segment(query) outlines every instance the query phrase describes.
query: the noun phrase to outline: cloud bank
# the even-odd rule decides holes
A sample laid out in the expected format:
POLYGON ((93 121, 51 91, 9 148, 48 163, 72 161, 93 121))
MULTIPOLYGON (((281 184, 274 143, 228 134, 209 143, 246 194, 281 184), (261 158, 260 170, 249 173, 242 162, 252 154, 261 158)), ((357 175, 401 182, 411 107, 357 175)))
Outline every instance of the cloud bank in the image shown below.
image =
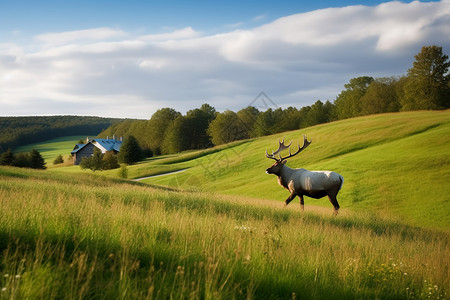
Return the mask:
POLYGON ((441 45, 446 54, 450 52, 450 0, 439 2, 423 3, 416 1, 411 3, 389 2, 373 7, 364 5, 324 9, 287 16, 251 30, 234 30, 213 35, 206 35, 189 27, 162 34, 139 35, 112 28, 96 28, 66 32, 42 33, 26 44, 10 42, 0 43, 0 115, 36 115, 69 114, 140 118, 148 119, 158 108, 171 107, 183 112, 207 102, 219 110, 244 108, 263 90, 276 104, 283 107, 309 105, 320 99, 333 101, 349 79, 365 75, 379 77, 405 74, 423 45, 441 45))

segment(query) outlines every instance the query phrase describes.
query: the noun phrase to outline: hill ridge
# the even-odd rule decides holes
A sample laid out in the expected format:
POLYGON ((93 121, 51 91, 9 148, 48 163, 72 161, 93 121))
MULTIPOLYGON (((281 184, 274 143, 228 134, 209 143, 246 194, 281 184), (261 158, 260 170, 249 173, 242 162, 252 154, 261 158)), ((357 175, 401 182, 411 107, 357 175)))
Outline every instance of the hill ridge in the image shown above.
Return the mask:
POLYGON ((450 123, 450 121, 446 121, 448 122, 437 123, 439 124, 434 124, 422 129, 420 129, 414 132, 412 132, 403 136, 392 139, 388 139, 377 142, 375 142, 366 146, 357 147, 352 149, 348 149, 348 151, 339 153, 325 157, 324 159, 329 159, 336 158, 340 156, 359 151, 369 149, 369 148, 378 146, 390 143, 424 133, 433 129, 444 125, 450 123))

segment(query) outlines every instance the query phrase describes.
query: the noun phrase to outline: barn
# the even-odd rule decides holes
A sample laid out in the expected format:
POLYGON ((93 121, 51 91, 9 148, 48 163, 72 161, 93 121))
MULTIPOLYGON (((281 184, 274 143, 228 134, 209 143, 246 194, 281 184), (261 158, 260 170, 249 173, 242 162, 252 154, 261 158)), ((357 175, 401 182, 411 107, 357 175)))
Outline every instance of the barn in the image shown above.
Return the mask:
POLYGON ((79 165, 83 157, 89 157, 93 155, 95 147, 96 148, 100 149, 102 153, 107 153, 105 152, 111 151, 115 154, 120 153, 120 148, 122 144, 122 137, 120 140, 112 139, 96 139, 90 140, 88 139, 86 144, 76 144, 74 148, 71 153, 73 160, 74 165, 79 165))

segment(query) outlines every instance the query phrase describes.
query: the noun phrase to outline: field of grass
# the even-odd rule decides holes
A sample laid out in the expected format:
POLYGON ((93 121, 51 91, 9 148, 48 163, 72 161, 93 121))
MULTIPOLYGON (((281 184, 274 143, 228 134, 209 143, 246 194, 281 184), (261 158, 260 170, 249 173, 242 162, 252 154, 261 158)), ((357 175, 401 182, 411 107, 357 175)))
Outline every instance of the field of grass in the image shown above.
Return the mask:
MULTIPOLYGON (((337 217, 332 217, 329 210, 299 213, 297 206, 282 208, 278 202, 231 195, 225 196, 206 191, 179 192, 107 177, 92 172, 64 173, 59 169, 43 171, 0 167, 0 299, 199 299, 444 299, 450 297, 450 235, 448 231, 440 231, 409 226, 381 213, 345 210, 337 217)), ((305 160, 314 160, 314 154, 305 152, 305 160)), ((378 143, 377 147, 387 147, 387 143, 378 143)), ((324 147, 318 147, 317 151, 325 151, 324 147)))
MULTIPOLYGON (((298 156, 290 159, 288 163, 289 167, 303 167, 309 169, 324 169, 333 170, 343 175, 345 179, 344 186, 338 197, 342 212, 347 210, 372 211, 376 210, 410 225, 429 228, 450 230, 450 153, 450 110, 445 111, 427 111, 384 114, 351 119, 256 139, 232 143, 205 150, 184 152, 180 154, 151 158, 139 164, 128 167, 129 179, 138 178, 181 170, 185 172, 143 180, 140 182, 185 190, 204 191, 278 201, 280 206, 289 194, 278 185, 275 176, 265 174, 264 170, 273 163, 263 155, 266 149, 270 151, 277 147, 277 140, 285 136, 287 140, 298 141, 305 132, 313 141, 312 145, 298 156)), ((24 152, 36 147, 47 160, 47 165, 51 168, 53 159, 60 153, 69 153, 80 136, 74 136, 26 146, 20 149, 24 152)), ((305 198, 306 210, 319 206, 332 209, 326 198, 318 200, 305 198)), ((89 172, 73 166, 51 170, 59 172, 76 173, 89 172)), ((103 171, 99 174, 111 177, 118 177, 117 170, 103 171)), ((296 200, 290 206, 296 205, 296 200)))
POLYGON ((59 155, 63 155, 65 162, 73 149, 76 143, 80 140, 84 140, 87 136, 68 136, 66 137, 58 138, 38 143, 22 146, 14 150, 15 153, 22 152, 28 152, 33 149, 35 149, 39 151, 46 162, 48 167, 50 167, 55 159, 59 155))
MULTIPOLYGON (((209 150, 188 153, 148 160, 144 163, 129 167, 129 178, 141 177, 184 169, 188 169, 181 173, 147 179, 141 182, 186 190, 203 191, 280 201, 284 201, 289 193, 279 186, 274 175, 268 175, 263 171, 274 162, 265 157, 265 150, 271 151, 277 148, 279 139, 299 141, 304 133, 314 141, 307 149, 286 163, 292 168, 301 167, 312 170, 332 170, 344 175, 345 181, 342 190, 338 196, 342 211, 378 211, 411 225, 430 228, 450 229, 450 110, 396 113, 368 116, 335 122, 224 146, 216 151, 209 150)), ((305 210, 311 209, 311 205, 325 206, 332 212, 331 205, 326 198, 318 200, 305 198, 305 210)), ((115 176, 116 172, 110 171, 103 174, 115 176)))

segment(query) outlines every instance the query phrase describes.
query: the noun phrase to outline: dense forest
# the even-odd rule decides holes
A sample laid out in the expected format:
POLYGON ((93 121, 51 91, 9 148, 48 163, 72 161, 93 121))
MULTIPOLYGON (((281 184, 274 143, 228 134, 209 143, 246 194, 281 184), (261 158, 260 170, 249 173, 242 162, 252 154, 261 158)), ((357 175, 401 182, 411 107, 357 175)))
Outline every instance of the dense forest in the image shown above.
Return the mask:
POLYGON ((123 119, 104 118, 96 117, 66 116, 40 116, 36 117, 0 117, 0 153, 4 152, 10 148, 13 149, 22 145, 38 142, 45 140, 71 135, 96 135, 103 130, 116 123, 123 121, 123 119))
POLYGON ((290 107, 285 109, 279 108, 260 111, 251 105, 237 112, 230 111, 218 112, 208 104, 204 104, 199 108, 191 110, 184 115, 171 108, 163 108, 154 113, 149 120, 129 120, 115 124, 101 133, 98 137, 115 136, 135 136, 143 149, 149 154, 169 154, 191 149, 199 149, 243 139, 272 134, 289 130, 293 130, 341 119, 372 114, 413 110, 423 110, 446 109, 450 108, 450 76, 449 72, 450 64, 449 57, 443 53, 441 46, 425 46, 415 57, 413 65, 404 76, 385 78, 376 78, 364 76, 351 79, 344 89, 336 98, 334 102, 317 100, 313 105, 300 108, 290 107))

